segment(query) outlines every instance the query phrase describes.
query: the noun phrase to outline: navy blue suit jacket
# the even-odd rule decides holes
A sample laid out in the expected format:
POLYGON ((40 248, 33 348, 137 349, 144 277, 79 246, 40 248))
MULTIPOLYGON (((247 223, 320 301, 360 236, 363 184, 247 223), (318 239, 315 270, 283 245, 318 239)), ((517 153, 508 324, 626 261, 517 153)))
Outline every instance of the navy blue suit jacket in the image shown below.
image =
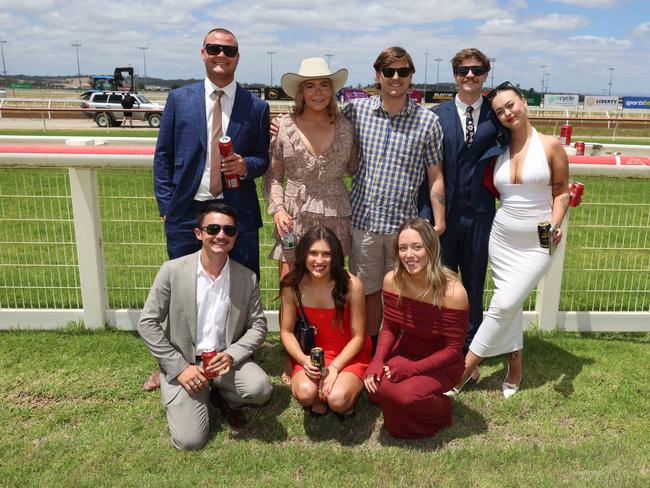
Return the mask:
MULTIPOLYGON (((461 161, 470 165, 470 195, 471 207, 476 211, 493 216, 495 212, 495 200, 493 195, 483 184, 484 173, 490 159, 505 150, 494 142, 499 130, 493 120, 492 111, 486 100, 483 102, 472 145, 468 148, 465 147, 465 137, 454 99, 439 105, 434 111, 439 117, 443 132, 443 149, 444 153, 443 172, 445 185, 447 226, 453 225, 448 216, 459 202, 458 193, 460 189, 459 174, 461 161)), ((421 188, 419 200, 420 217, 434 220, 429 199, 426 180, 421 188)))
MULTIPOLYGON (((202 81, 171 91, 168 97, 163 115, 154 158, 154 190, 161 216, 165 214, 170 222, 184 214, 189 208, 197 191, 204 171, 207 148, 207 131, 204 82, 202 81)), ((232 138, 235 152, 245 158, 247 169, 247 177, 242 179, 239 189, 228 189, 223 180, 222 185, 225 202, 237 211, 239 231, 249 231, 256 230, 263 226, 254 178, 264 175, 269 165, 269 105, 238 85, 226 135, 232 138)))

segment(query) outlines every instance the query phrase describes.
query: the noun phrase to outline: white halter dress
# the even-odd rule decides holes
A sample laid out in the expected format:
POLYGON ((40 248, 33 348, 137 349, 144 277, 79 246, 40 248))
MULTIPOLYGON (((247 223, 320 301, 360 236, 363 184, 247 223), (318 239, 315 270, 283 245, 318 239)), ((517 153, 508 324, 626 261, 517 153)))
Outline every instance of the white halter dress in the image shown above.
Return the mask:
POLYGON ((496 161, 494 173, 494 183, 500 194, 501 206, 497 211, 491 231, 489 246, 489 256, 495 290, 490 306, 470 346, 471 351, 481 357, 490 357, 523 349, 523 303, 533 288, 543 276, 551 261, 548 250, 540 247, 537 228, 539 222, 550 221, 552 202, 549 164, 539 134, 533 129, 523 167, 521 184, 510 183, 510 152, 506 151, 496 161))

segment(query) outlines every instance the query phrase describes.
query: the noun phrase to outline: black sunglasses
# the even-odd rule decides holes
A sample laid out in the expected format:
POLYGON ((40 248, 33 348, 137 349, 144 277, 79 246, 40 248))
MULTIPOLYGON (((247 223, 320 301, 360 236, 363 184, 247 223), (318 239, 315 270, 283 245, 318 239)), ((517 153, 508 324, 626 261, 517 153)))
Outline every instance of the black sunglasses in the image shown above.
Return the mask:
POLYGON ((402 78, 408 77, 411 72, 411 68, 407 67, 397 68, 384 67, 386 68, 381 68, 381 71, 384 77, 389 78, 393 78, 395 73, 397 72, 398 76, 402 78))
POLYGON ((454 68, 453 72, 457 75, 464 76, 468 76, 470 69, 475 76, 479 76, 489 71, 488 69, 479 65, 474 66, 461 66, 454 68))
POLYGON ((208 54, 213 55, 218 55, 222 52, 228 57, 235 57, 238 53, 238 46, 234 46, 217 44, 205 44, 204 48, 208 54))
POLYGON ((508 81, 505 81, 489 92, 486 98, 487 98, 488 103, 492 104, 492 101, 497 94, 503 91, 511 90, 517 93, 520 98, 524 98, 518 88, 508 81))
POLYGON ((199 228, 203 231, 210 235, 218 235, 222 229, 228 237, 232 237, 236 235, 237 231, 236 226, 230 225, 210 224, 209 225, 199 228))

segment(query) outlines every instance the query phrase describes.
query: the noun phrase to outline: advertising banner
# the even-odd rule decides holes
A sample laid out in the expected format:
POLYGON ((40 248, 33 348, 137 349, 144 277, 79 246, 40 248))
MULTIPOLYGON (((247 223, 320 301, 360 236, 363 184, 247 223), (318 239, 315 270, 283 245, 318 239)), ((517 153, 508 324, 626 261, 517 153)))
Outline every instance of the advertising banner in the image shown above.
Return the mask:
POLYGON ((361 89, 349 88, 343 88, 343 93, 344 101, 347 102, 354 99, 361 98, 367 98, 371 97, 371 94, 361 89))
POLYGON ((650 97, 624 97, 623 102, 623 109, 650 109, 650 97))
POLYGON ((294 100, 286 94, 281 87, 265 87, 264 92, 265 96, 265 100, 269 101, 270 100, 274 101, 281 100, 294 100))
POLYGON ((456 92, 454 91, 443 91, 433 90, 431 91, 427 91, 425 95, 425 103, 440 103, 444 101, 451 100, 454 96, 456 92))
POLYGON ((422 103, 423 99, 423 93, 421 90, 415 89, 411 89, 408 93, 409 97, 416 103, 422 103))
POLYGON ((618 103, 619 99, 615 96, 585 96, 584 101, 584 111, 593 111, 616 110, 618 107, 618 103))
POLYGON ((530 94, 525 97, 529 106, 535 106, 537 107, 541 105, 541 94, 539 93, 533 93, 531 94, 530 94))
POLYGON ((576 108, 578 105, 579 95, 575 94, 544 94, 544 108, 576 108))

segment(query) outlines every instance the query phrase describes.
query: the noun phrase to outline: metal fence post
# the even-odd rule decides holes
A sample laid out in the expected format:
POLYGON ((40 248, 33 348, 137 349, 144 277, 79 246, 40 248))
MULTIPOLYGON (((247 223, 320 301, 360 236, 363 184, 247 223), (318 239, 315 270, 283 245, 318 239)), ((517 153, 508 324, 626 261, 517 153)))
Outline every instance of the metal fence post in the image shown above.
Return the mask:
POLYGON ((537 314, 539 330, 550 330, 556 328, 560 301, 560 297, 564 260, 566 247, 569 213, 568 211, 561 226, 563 237, 560 243, 554 252, 550 267, 538 284, 535 305, 535 310, 537 314))
POLYGON ((76 246, 84 313, 85 326, 89 328, 100 328, 105 326, 105 316, 108 305, 108 300, 102 248, 97 175, 95 169, 77 168, 69 168, 69 173, 75 228, 76 246))

